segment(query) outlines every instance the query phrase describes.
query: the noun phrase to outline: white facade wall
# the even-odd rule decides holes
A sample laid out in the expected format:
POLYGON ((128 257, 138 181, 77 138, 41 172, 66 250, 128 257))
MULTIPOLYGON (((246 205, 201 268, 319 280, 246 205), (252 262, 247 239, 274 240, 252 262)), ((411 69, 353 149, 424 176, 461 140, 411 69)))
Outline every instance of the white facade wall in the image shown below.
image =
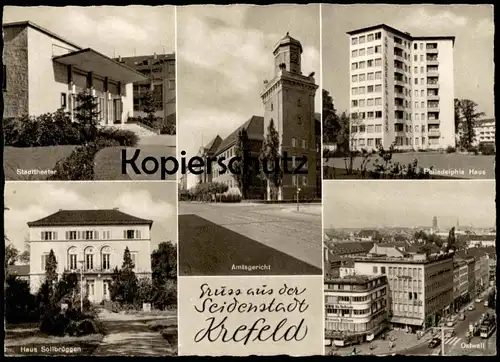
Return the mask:
POLYGON ((105 297, 103 293, 104 288, 103 282, 110 279, 112 270, 116 267, 120 268, 123 262, 123 257, 126 247, 134 255, 135 263, 135 272, 139 278, 143 276, 151 277, 151 238, 149 225, 98 226, 87 226, 41 227, 31 227, 29 231, 30 237, 30 288, 32 293, 36 293, 45 277, 45 267, 42 263, 43 255, 48 255, 53 249, 57 262, 57 271, 61 276, 64 271, 70 269, 70 263, 69 250, 76 250, 78 265, 76 272, 80 272, 80 261, 86 260, 84 255, 92 249, 93 259, 93 270, 85 270, 83 274, 84 285, 88 279, 94 281, 94 292, 89 298, 98 303, 105 297), (99 239, 93 240, 66 240, 66 232, 73 231, 91 231, 97 231, 99 239), (104 248, 108 249, 110 256, 110 270, 102 270, 102 262, 101 255, 104 248), (125 230, 140 230, 140 239, 124 239, 125 230), (50 231, 56 233, 57 240, 41 240, 41 232, 50 231), (109 232, 109 238, 105 238, 109 232))

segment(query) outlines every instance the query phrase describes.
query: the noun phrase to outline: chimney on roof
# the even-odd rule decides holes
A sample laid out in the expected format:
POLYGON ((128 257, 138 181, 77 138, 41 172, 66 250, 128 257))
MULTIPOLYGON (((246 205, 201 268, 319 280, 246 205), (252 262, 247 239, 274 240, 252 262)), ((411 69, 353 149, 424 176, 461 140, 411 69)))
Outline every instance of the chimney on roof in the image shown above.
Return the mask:
POLYGON ((122 60, 121 55, 118 56, 118 61, 121 62, 122 60))
POLYGON ((119 210, 119 208, 118 207, 114 207, 113 210, 119 210))

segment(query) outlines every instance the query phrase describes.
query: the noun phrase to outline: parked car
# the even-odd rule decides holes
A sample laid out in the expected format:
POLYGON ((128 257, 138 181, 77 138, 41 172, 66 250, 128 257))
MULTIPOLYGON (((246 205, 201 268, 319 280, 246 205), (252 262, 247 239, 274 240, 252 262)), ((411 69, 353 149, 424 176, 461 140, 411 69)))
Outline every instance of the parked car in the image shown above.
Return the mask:
POLYGON ((482 301, 482 299, 480 298, 478 298, 474 301, 477 303, 481 303, 482 301))
POLYGON ((466 318, 465 314, 461 313, 463 314, 460 314, 459 319, 460 320, 462 321, 466 319, 466 318))
POLYGON ((429 342, 428 347, 430 348, 434 348, 438 347, 441 343, 441 339, 439 338, 434 338, 429 342))
POLYGON ((488 307, 489 305, 488 301, 485 301, 484 303, 484 307, 488 307))
POLYGON ((475 310, 475 306, 471 304, 470 306, 469 304, 468 310, 471 311, 475 310))

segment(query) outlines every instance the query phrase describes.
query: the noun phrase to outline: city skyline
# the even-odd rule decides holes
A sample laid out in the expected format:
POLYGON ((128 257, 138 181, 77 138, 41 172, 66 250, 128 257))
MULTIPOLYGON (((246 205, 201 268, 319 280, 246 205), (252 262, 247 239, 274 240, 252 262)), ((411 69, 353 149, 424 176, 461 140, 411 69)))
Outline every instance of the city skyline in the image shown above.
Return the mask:
POLYGON ((67 40, 85 48, 89 46, 109 57, 124 57, 168 53, 175 53, 175 7, 170 5, 162 6, 144 6, 133 5, 129 6, 90 6, 82 7, 76 6, 54 7, 27 7, 5 6, 3 14, 3 24, 13 22, 30 21, 54 33, 61 35, 67 40), (78 24, 77 27, 70 24, 78 24))
MULTIPOLYGON (((320 81, 320 54, 319 5, 298 6, 294 5, 278 5, 264 6, 233 5, 225 7, 217 6, 197 6, 181 7, 177 9, 178 59, 178 125, 179 143, 189 156, 195 155, 200 147, 208 143, 218 134, 224 139, 237 128, 254 115, 263 116, 264 110, 260 94, 264 90, 263 80, 271 80, 274 75, 274 66, 273 47, 287 32, 302 43, 302 73, 306 75, 315 71, 316 83, 320 81)), ((321 93, 317 91, 315 101, 316 113, 321 110, 321 93)))
POLYGON ((160 242, 167 241, 177 242, 177 215, 176 182, 114 182, 111 187, 102 187, 109 186, 106 182, 39 182, 29 181, 27 182, 6 183, 4 192, 5 206, 9 209, 4 211, 5 229, 5 235, 9 240, 6 244, 12 244, 22 252, 25 248, 25 241, 30 233, 27 223, 50 215, 60 210, 110 209, 118 207, 120 211, 140 218, 153 220, 153 225, 151 231, 151 250, 155 249, 160 242))
POLYGON ((384 23, 401 31, 410 33, 415 36, 455 36, 454 60, 455 98, 463 98, 470 99, 478 103, 478 111, 487 113, 484 118, 494 118, 494 44, 493 7, 486 5, 457 5, 449 6, 427 5, 403 5, 399 6, 378 4, 374 5, 359 4, 353 5, 326 5, 322 4, 322 40, 323 88, 329 91, 334 100, 334 104, 338 112, 349 111, 349 82, 349 37, 346 32, 384 23), (335 17, 335 22, 326 21, 335 17), (474 47, 474 52, 469 51, 474 47))
POLYGON ((469 225, 479 228, 492 228, 495 224, 496 219, 495 198, 495 185, 493 181, 482 181, 466 182, 454 181, 396 181, 388 182, 366 181, 346 181, 324 182, 323 187, 324 198, 323 215, 325 228, 361 228, 420 227, 428 225, 429 230, 432 226, 432 219, 435 215, 438 219, 438 228, 446 228, 456 226, 457 217, 464 226, 469 225), (445 223, 444 218, 450 220, 445 223))

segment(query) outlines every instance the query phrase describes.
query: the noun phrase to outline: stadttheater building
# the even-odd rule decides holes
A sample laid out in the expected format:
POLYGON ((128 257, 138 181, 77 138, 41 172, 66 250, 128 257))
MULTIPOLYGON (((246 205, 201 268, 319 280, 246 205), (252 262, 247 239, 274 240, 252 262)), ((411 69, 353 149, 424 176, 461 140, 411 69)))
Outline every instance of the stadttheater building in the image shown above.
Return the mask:
POLYGON ((77 94, 85 90, 90 91, 97 100, 100 125, 123 124, 133 115, 133 92, 132 83, 147 79, 144 75, 129 67, 89 47, 82 47, 38 25, 28 21, 3 24, 4 45, 3 60, 3 80, 4 118, 12 117, 35 116, 63 109, 74 120, 77 94))
MULTIPOLYGON (((205 159, 224 156, 227 160, 235 156, 240 129, 246 129, 249 140, 249 155, 257 158, 267 135, 269 126, 272 122, 279 137, 280 155, 286 154, 290 158, 287 169, 291 170, 300 166, 300 159, 307 157, 307 163, 303 166, 307 174, 284 174, 278 197, 279 200, 287 200, 296 199, 298 190, 300 199, 312 199, 321 197, 320 156, 321 147, 320 124, 320 115, 315 112, 314 106, 316 93, 318 86, 315 82, 314 73, 307 75, 302 74, 301 62, 303 49, 301 43, 288 34, 279 40, 273 49, 274 61, 274 77, 270 80, 265 80, 260 95, 264 109, 263 116, 253 115, 242 125, 235 130, 227 137, 223 138, 218 135, 207 144, 200 148, 199 155, 205 159)), ((227 184, 229 188, 229 193, 240 193, 233 175, 228 172, 222 174, 215 168, 210 176, 207 171, 197 177, 197 183, 212 182, 221 182, 227 184)), ((270 199, 270 186, 256 175, 252 179, 247 197, 255 199, 270 199)))

